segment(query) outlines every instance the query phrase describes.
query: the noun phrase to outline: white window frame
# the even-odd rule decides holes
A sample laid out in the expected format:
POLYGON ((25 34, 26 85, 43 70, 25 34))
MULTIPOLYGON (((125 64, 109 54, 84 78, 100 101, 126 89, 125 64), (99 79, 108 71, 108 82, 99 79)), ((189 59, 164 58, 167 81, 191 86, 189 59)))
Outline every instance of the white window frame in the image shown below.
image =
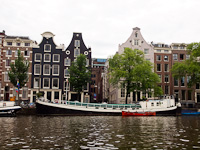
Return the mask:
POLYGON ((64 62, 64 66, 70 66, 71 64, 71 59, 69 58, 65 58, 64 62), (66 60, 68 60, 68 63, 66 63, 66 60))
POLYGON ((162 60, 162 56, 160 55, 156 55, 156 61, 162 61, 161 60, 162 60), (158 59, 158 56, 160 56, 160 60, 158 59))
POLYGON ((169 83, 170 81, 169 82, 170 78, 169 75, 165 75, 164 78, 164 83, 169 83), (166 82, 165 80, 167 76, 168 81, 166 82))
POLYGON ((65 82, 64 80, 64 86, 63 84, 64 90, 65 92, 66 90, 66 85, 67 87, 67 91, 70 91, 70 84, 68 80, 68 85, 66 80, 65 82))
POLYGON ((28 87, 23 87, 22 90, 22 99, 28 99, 28 87), (25 98, 24 96, 25 94, 25 98))
POLYGON ((6 68, 10 67, 11 61, 10 59, 6 59, 5 66, 6 68), (8 66, 8 60, 10 62, 8 66))
POLYGON ((51 52, 51 45, 49 44, 44 44, 44 52, 51 52), (46 46, 49 45, 50 46, 50 50, 46 50, 46 46))
POLYGON ((134 40, 134 45, 139 45, 139 40, 137 39, 134 40))
POLYGON ((10 81, 8 74, 8 72, 5 72, 4 77, 4 81, 6 81, 6 82, 10 81))
POLYGON ((164 55, 164 61, 167 62, 169 61, 169 56, 168 55, 164 55), (168 60, 165 60, 165 56, 167 59, 168 60))
POLYGON ((60 54, 53 54, 53 62, 60 62, 60 54), (55 60, 55 56, 58 56, 58 60, 55 60))
POLYGON ((35 64, 34 67, 34 75, 41 75, 41 65, 39 64, 35 64), (40 68, 39 73, 36 73, 36 66, 40 66, 40 68))
POLYGON ((42 58, 42 54, 38 53, 35 53, 35 62, 41 62, 42 58), (39 55, 40 56, 40 60, 38 60, 36 59, 36 55, 39 55))
POLYGON ((173 57, 173 60, 177 61, 178 59, 178 54, 176 53, 172 55, 173 57), (176 59, 174 59, 175 57, 174 56, 176 56, 176 59))
POLYGON ((24 57, 30 57, 30 51, 29 50, 25 50, 24 53, 24 57), (26 51, 28 55, 25 55, 25 53, 26 51))
POLYGON ((52 88, 54 89, 58 89, 59 87, 59 78, 52 78, 52 88), (54 87, 54 80, 57 80, 58 82, 58 86, 56 87, 54 87))
POLYGON ((80 40, 75 40, 74 42, 74 46, 78 48, 79 46, 80 48, 80 40))
POLYGON ((44 64, 43 67, 43 75, 50 75, 50 68, 51 68, 49 64, 44 64), (45 73, 46 68, 45 70, 45 68, 48 66, 49 67, 48 71, 49 69, 49 73, 45 73))
POLYGON ((43 84, 43 88, 50 88, 50 78, 43 78, 43 84), (44 86, 45 84, 45 80, 48 80, 49 84, 48 82, 48 87, 46 87, 44 86))
POLYGON ((40 88, 41 80, 39 77, 35 77, 37 78, 34 78, 34 82, 33 85, 34 83, 34 88, 40 88), (39 80, 38 85, 39 86, 35 86, 36 81, 35 83, 36 79, 38 79, 39 80))
POLYGON ((64 70, 64 76, 65 78, 70 77, 69 69, 67 69, 64 70), (66 70, 68 70, 69 75, 68 73, 68 75, 65 74, 66 72, 66 70))
POLYGON ((52 68, 53 68, 52 71, 52 75, 59 75, 60 67, 59 65, 53 65, 52 68), (54 74, 55 66, 58 66, 58 73, 56 74, 55 72, 54 74))
POLYGON ((6 56, 12 56, 12 50, 6 50, 6 56), (11 52, 11 54, 7 53, 10 52, 11 52))
POLYGON ((44 54, 44 62, 51 62, 51 54, 44 54), (46 56, 49 56, 49 60, 46 60, 46 56))
POLYGON ((164 65, 164 72, 169 72, 169 64, 165 64, 164 65), (166 71, 166 67, 165 69, 166 65, 168 66, 167 69, 166 71))
POLYGON ((79 49, 75 48, 74 51, 74 57, 78 57, 80 54, 80 49, 78 48, 79 49), (79 53, 77 56, 76 53, 76 49, 79 53))
POLYGON ((162 72, 162 64, 160 64, 160 70, 158 71, 157 67, 158 69, 157 65, 158 67, 158 64, 156 64, 156 71, 158 72, 162 72))

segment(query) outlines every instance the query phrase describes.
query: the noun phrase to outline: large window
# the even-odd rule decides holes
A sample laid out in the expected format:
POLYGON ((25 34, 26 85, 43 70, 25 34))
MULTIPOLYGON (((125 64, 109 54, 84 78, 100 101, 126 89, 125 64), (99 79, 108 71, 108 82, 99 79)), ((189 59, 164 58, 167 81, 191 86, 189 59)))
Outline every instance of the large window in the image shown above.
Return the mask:
POLYGON ((46 64, 45 63, 43 70, 43 74, 46 75, 50 75, 50 65, 46 64))
POLYGON ((36 53, 35 56, 35 60, 36 62, 40 62, 42 58, 42 54, 36 53))
POLYGON ((58 54, 54 54, 53 57, 53 62, 60 62, 60 55, 58 54))
POLYGON ((35 64, 34 67, 34 74, 36 75, 40 75, 41 73, 41 65, 39 64, 35 64))
POLYGON ((65 58, 65 66, 70 66, 71 64, 71 59, 65 58))
POLYGON ((165 72, 169 72, 169 64, 164 64, 165 68, 164 69, 165 72))
POLYGON ((74 49, 74 57, 76 57, 80 55, 80 49, 74 49))
POLYGON ((75 47, 80 47, 80 40, 75 40, 75 47))
POLYGON ((178 86, 178 81, 180 81, 176 78, 174 78, 174 86, 178 86))
POLYGON ((182 77, 181 80, 181 86, 185 86, 185 77, 182 77))
POLYGON ((161 65, 162 64, 157 64, 157 71, 161 72, 160 71, 162 70, 161 65))
POLYGON ((169 59, 168 55, 165 55, 164 57, 164 61, 169 61, 169 59))
POLYGON ((50 79, 48 78, 44 78, 43 81, 43 87, 45 88, 49 88, 50 84, 50 79))
POLYGON ((27 56, 25 57, 30 56, 30 51, 26 50, 25 52, 24 50, 24 56, 27 56))
POLYGON ((28 99, 28 88, 27 87, 23 87, 22 90, 22 98, 24 99, 28 99))
POLYGON ((168 83, 169 81, 169 75, 165 75, 165 83, 168 83))
POLYGON ((51 60, 51 55, 49 54, 44 54, 44 62, 50 62, 51 60))
POLYGON ((65 77, 69 77, 70 76, 69 71, 68 69, 65 69, 64 74, 65 77))
POLYGON ((8 66, 6 67, 10 66, 11 62, 11 60, 9 59, 6 60, 6 65, 4 66, 8 66))
POLYGON ((51 50, 51 45, 49 44, 45 44, 44 47, 44 51, 46 52, 50 52, 51 50))
POLYGON ((180 60, 184 60, 184 54, 180 54, 180 60))
POLYGON ((178 54, 173 54, 173 60, 178 60, 178 54))
POLYGON ((156 55, 156 59, 157 61, 161 61, 161 55, 156 55))
POLYGON ((6 50, 6 55, 12 55, 12 50, 6 50))
POLYGON ((53 78, 52 81, 52 88, 59 88, 59 79, 57 78, 53 78))
POLYGON ((134 45, 139 45, 139 40, 134 40, 134 45))
POLYGON ((39 88, 40 86, 40 78, 34 78, 34 88, 39 88))
POLYGON ((59 65, 53 65, 53 75, 59 75, 59 65))

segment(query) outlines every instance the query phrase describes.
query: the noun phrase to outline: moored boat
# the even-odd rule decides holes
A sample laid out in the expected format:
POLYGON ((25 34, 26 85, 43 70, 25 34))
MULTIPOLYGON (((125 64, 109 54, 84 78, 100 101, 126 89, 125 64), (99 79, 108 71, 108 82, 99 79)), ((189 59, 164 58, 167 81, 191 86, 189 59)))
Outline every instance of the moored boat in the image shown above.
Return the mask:
POLYGON ((15 101, 0 101, 0 116, 15 116, 16 112, 20 110, 22 108, 19 106, 15 106, 15 101))
POLYGON ((133 113, 138 112, 138 113, 145 112, 156 112, 156 115, 181 115, 181 108, 180 104, 176 104, 174 98, 169 96, 159 100, 154 100, 140 101, 136 103, 130 104, 121 104, 91 103, 83 103, 76 101, 61 101, 60 103, 50 102, 47 100, 42 99, 38 99, 36 102, 36 111, 38 114, 51 115, 122 115, 122 111, 129 111, 133 113))
POLYGON ((122 116, 156 116, 156 112, 134 112, 126 111, 122 111, 122 116))

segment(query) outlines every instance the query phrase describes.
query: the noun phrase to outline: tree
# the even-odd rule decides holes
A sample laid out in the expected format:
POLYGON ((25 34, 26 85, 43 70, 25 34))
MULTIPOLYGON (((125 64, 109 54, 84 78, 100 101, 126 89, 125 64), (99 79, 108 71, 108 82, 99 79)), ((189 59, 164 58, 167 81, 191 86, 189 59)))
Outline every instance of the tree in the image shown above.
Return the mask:
POLYGON ((162 92, 161 88, 157 86, 157 82, 159 81, 159 77, 156 73, 152 72, 153 68, 153 64, 145 59, 144 57, 144 53, 142 51, 135 49, 133 50, 129 48, 125 48, 124 53, 120 55, 116 53, 113 57, 109 59, 109 72, 110 80, 109 78, 110 83, 114 86, 119 86, 126 89, 126 105, 127 103, 128 94, 131 92, 137 91, 141 91, 150 93, 153 91, 150 89, 154 89, 155 94, 161 94, 162 92))
POLYGON ((82 54, 80 54, 77 58, 76 62, 72 62, 72 64, 69 70, 70 76, 69 81, 72 86, 74 89, 78 94, 78 99, 80 102, 80 94, 84 89, 84 85, 85 87, 90 80, 91 74, 91 73, 87 67, 86 66, 86 56, 82 54))
MULTIPOLYGON (((15 59, 15 63, 12 63, 10 66, 11 68, 9 72, 8 73, 9 78, 14 87, 16 87, 18 90, 22 88, 27 82, 28 80, 28 76, 29 62, 24 60, 23 56, 22 56, 20 51, 18 49, 18 56, 16 60, 15 59)), ((19 100, 19 90, 18 92, 18 105, 20 101, 19 100)))
POLYGON ((173 77, 179 79, 177 78, 185 77, 187 75, 189 79, 188 86, 189 87, 191 87, 197 83, 200 83, 200 43, 192 43, 187 46, 187 54, 190 55, 190 58, 182 62, 178 62, 174 64, 171 70, 173 77))

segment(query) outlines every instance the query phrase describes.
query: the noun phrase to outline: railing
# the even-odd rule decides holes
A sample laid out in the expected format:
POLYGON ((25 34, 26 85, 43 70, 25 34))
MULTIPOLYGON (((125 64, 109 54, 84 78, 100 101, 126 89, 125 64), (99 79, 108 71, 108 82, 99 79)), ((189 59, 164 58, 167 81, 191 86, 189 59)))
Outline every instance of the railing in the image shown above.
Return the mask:
POLYGON ((69 101, 64 101, 64 104, 68 105, 77 106, 82 106, 87 108, 92 107, 96 108, 97 109, 101 108, 105 109, 109 108, 116 109, 125 109, 129 108, 134 109, 141 108, 141 105, 137 104, 108 104, 92 103, 84 103, 69 101))

